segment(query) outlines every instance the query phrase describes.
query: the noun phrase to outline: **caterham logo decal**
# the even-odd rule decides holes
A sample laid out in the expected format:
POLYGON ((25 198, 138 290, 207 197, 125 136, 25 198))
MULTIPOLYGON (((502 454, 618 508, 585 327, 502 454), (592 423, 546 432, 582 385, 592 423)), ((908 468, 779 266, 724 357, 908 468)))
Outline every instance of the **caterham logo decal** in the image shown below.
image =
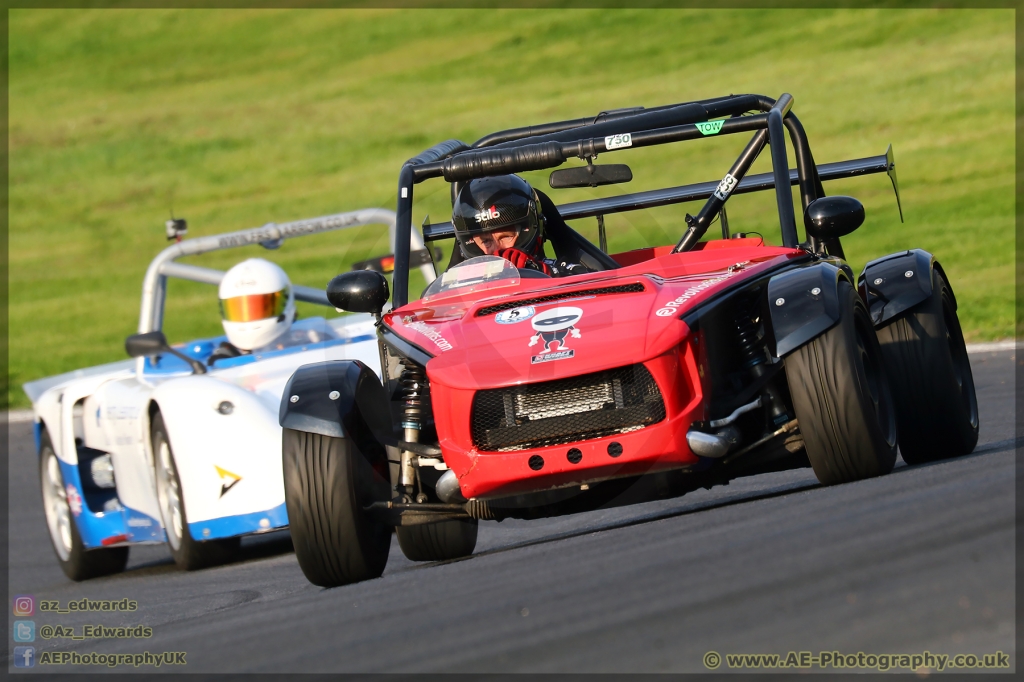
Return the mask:
POLYGON ((566 347, 565 342, 567 336, 576 339, 581 338, 581 332, 574 326, 581 319, 583 311, 579 308, 573 307, 557 307, 539 314, 533 318, 531 324, 536 333, 532 336, 528 345, 533 348, 539 341, 543 342, 541 350, 531 358, 531 364, 536 364, 556 360, 568 359, 574 357, 574 350, 566 347))
POLYGON ((238 475, 214 465, 222 483, 221 491, 219 497, 223 497, 226 493, 240 481, 242 477, 238 475))

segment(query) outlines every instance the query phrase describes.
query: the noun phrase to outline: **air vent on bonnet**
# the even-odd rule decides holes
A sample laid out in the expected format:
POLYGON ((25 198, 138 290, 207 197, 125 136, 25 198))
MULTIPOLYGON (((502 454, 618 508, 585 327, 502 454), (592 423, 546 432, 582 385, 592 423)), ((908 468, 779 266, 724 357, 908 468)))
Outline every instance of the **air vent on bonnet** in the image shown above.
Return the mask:
POLYGON ((571 291, 532 298, 506 302, 482 308, 476 312, 476 316, 486 316, 514 308, 551 302, 566 299, 613 294, 630 293, 637 293, 642 292, 646 289, 642 283, 637 282, 630 284, 571 291))

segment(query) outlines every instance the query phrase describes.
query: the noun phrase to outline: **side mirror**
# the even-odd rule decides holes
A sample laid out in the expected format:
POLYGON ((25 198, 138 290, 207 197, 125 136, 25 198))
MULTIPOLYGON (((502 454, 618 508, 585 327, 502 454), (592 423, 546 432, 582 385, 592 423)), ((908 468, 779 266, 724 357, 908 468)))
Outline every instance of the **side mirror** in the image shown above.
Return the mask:
POLYGON ((198 360, 188 356, 172 348, 167 341, 162 331, 152 331, 132 335, 126 338, 125 347, 128 355, 133 358, 151 356, 166 353, 173 355, 187 362, 196 374, 206 374, 206 367, 198 360))
POLYGON ((847 196, 831 196, 817 199, 809 204, 804 213, 804 222, 808 234, 825 241, 844 236, 854 231, 864 223, 865 213, 863 204, 855 198, 847 196))
POLYGON ((604 185, 623 183, 631 181, 633 177, 629 166, 622 164, 595 165, 589 164, 584 166, 562 169, 554 171, 549 175, 549 186, 556 189, 563 188, 594 187, 604 185))
POLYGON ((388 281, 382 273, 371 270, 357 270, 340 274, 333 278, 326 287, 326 294, 329 302, 338 309, 351 312, 379 314, 390 297, 388 281))

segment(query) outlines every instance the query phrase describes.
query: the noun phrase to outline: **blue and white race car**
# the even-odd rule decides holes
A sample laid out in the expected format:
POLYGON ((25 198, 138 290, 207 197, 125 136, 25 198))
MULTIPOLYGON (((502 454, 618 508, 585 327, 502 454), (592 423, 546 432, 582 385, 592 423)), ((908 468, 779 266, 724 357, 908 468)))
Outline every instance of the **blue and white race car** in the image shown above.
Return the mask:
MULTIPOLYGON (((177 565, 188 570, 229 561, 242 536, 287 528, 278 411, 286 381, 300 365, 334 359, 357 359, 372 367, 380 365, 373 318, 369 315, 299 319, 275 346, 207 363, 225 337, 196 340, 170 348, 161 331, 168 276, 218 285, 226 273, 176 261, 179 257, 255 244, 276 248, 287 239, 360 225, 383 224, 389 228, 393 246, 395 215, 391 210, 371 209, 180 241, 161 252, 150 265, 144 280, 139 332, 126 342, 129 352, 140 357, 25 383, 24 389, 33 404, 43 501, 50 537, 63 571, 74 581, 124 570, 130 545, 168 542, 177 565)), ((294 299, 329 306, 323 289, 291 285, 294 299)), ((434 279, 434 269, 426 262, 421 269, 429 282, 434 279)))

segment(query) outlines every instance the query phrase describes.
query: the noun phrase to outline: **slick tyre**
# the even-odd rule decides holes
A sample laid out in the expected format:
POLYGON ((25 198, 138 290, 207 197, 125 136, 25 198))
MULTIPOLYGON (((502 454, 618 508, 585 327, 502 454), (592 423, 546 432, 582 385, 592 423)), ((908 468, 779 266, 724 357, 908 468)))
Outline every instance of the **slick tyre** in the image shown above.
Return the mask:
POLYGON ((241 541, 238 537, 197 542, 191 535, 181 482, 165 424, 161 414, 157 412, 152 421, 152 438, 157 498, 169 548, 177 566, 183 570, 190 571, 219 565, 232 561, 238 553, 241 541))
POLYGON ((818 480, 825 485, 854 481, 888 473, 894 466, 897 448, 896 416, 879 346, 866 306, 848 283, 842 280, 838 286, 840 321, 834 326, 785 358, 785 369, 801 434, 804 438, 806 453, 818 480))
MULTIPOLYGON (((48 433, 44 430, 41 437, 40 458, 40 477, 45 516, 51 542, 61 567, 66 576, 72 580, 79 581, 121 572, 126 566, 129 553, 129 547, 100 548, 87 550, 79 533, 61 471, 60 464, 54 450, 48 433)), ((79 498, 72 504, 83 505, 84 501, 79 498)))
POLYGON ((932 271, 932 296, 877 331, 895 404, 899 434, 899 448, 905 462, 912 464, 969 454, 977 444, 979 429, 978 405, 972 373, 951 289, 939 270, 932 271))
POLYGON ((471 555, 476 545, 478 530, 478 519, 457 520, 459 519, 427 524, 397 527, 396 532, 401 550, 406 557, 413 561, 441 561, 455 559, 471 555))
POLYGON ((311 583, 325 587, 339 586, 379 577, 384 572, 390 549, 391 527, 374 519, 363 510, 373 502, 389 500, 390 485, 387 479, 387 461, 382 455, 376 467, 362 454, 352 440, 284 429, 283 434, 283 471, 290 532, 301 569, 311 583))

